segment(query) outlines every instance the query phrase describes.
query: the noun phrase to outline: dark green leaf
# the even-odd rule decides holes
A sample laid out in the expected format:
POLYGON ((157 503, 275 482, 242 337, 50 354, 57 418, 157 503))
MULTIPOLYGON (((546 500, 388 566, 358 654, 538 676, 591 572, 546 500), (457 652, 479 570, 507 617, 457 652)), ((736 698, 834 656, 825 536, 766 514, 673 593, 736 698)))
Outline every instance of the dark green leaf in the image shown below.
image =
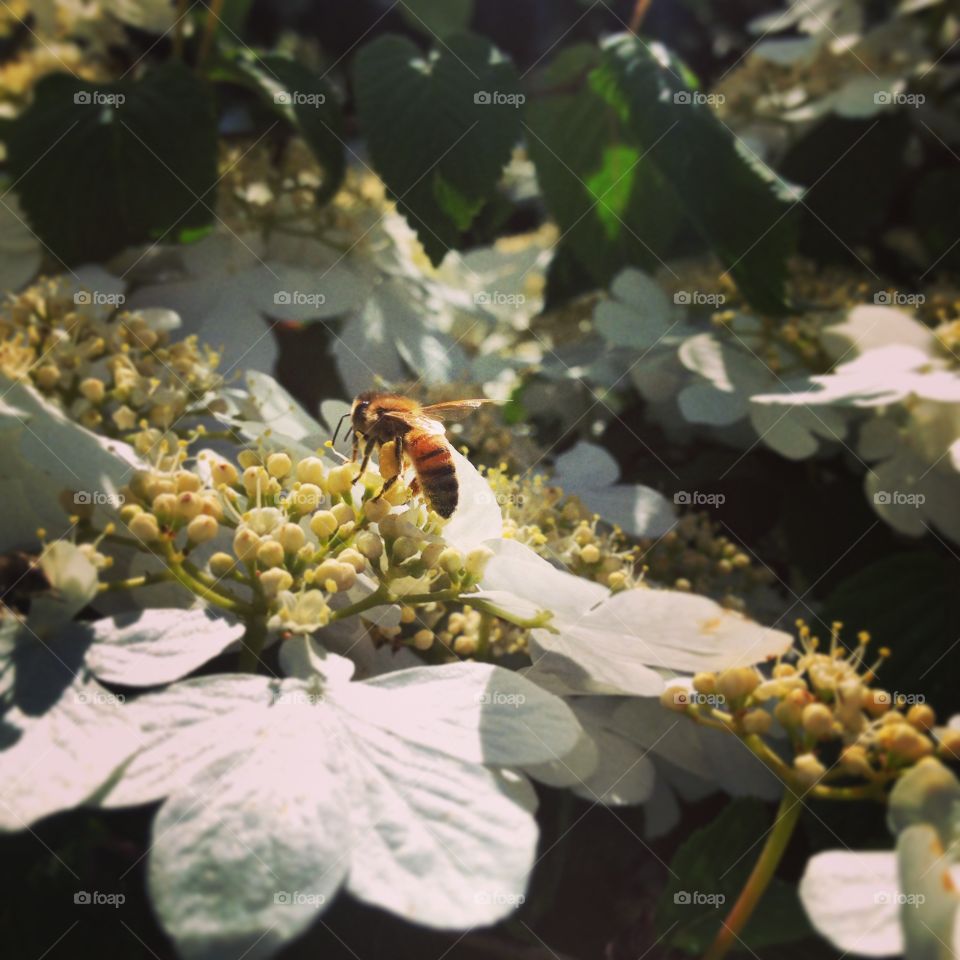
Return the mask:
POLYGON ((399 6, 401 14, 411 27, 434 37, 440 37, 467 29, 473 14, 473 0, 404 0, 399 6))
MULTIPOLYGON (((707 949, 739 895, 762 848, 762 840, 773 821, 773 815, 765 804, 755 799, 739 799, 730 803, 721 815, 708 826, 693 833, 677 852, 670 865, 671 876, 658 904, 655 918, 656 932, 672 946, 698 956, 707 949)), ((811 931, 799 902, 795 888, 775 878, 769 886, 740 938, 751 951, 798 940, 810 935, 811 931)))
POLYGON ((588 74, 599 66, 600 56, 594 47, 578 46, 565 50, 540 80, 547 92, 531 100, 528 110, 528 145, 547 204, 563 232, 564 246, 579 260, 596 285, 606 285, 623 266, 632 265, 653 269, 669 255, 669 245, 684 215, 655 168, 641 159, 641 152, 615 110, 587 81, 588 74))
POLYGON ((823 619, 843 621, 852 639, 859 630, 869 630, 876 646, 890 648, 891 656, 879 672, 879 684, 890 691, 913 696, 924 696, 944 717, 960 709, 955 680, 960 663, 960 645, 955 645, 960 632, 960 608, 957 601, 960 568, 955 560, 927 550, 898 553, 872 563, 840 583, 827 599, 823 619))
POLYGON ((514 69, 485 39, 467 34, 450 35, 439 49, 425 58, 409 39, 385 34, 364 47, 357 56, 354 71, 358 112, 373 162, 435 264, 452 248, 491 196, 520 131, 517 79, 514 69))
POLYGON ((167 64, 138 81, 97 86, 64 74, 49 75, 38 84, 33 104, 16 120, 7 140, 9 168, 30 225, 55 256, 68 264, 107 258, 129 245, 159 239, 209 223, 217 174, 216 120, 209 88, 193 72, 178 64, 167 64))
POLYGON ((786 260, 794 247, 794 221, 790 214, 795 195, 773 172, 748 152, 699 96, 689 89, 680 64, 656 53, 632 34, 611 38, 604 46, 602 64, 590 74, 590 84, 617 113, 647 165, 654 167, 693 223, 736 280, 742 292, 757 310, 780 313, 785 307, 786 260))
POLYGON ((331 197, 341 185, 345 171, 345 153, 343 119, 336 92, 326 80, 300 64, 280 54, 256 54, 246 51, 237 57, 235 65, 241 75, 227 78, 239 80, 246 77, 262 96, 265 103, 301 134, 324 169, 324 180, 317 197, 321 202, 331 197))

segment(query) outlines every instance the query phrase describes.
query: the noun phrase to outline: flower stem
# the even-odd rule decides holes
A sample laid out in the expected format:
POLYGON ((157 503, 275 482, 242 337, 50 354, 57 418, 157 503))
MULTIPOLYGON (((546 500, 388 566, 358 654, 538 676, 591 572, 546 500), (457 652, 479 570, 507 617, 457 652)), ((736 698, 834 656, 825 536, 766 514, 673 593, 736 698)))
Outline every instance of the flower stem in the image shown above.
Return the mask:
POLYGON ((774 824, 768 834, 760 855, 737 900, 702 960, 722 960, 739 939, 742 932, 770 883, 796 827, 803 805, 801 797, 788 786, 783 793, 774 824))
POLYGON ((175 579, 192 592, 211 603, 231 612, 241 614, 249 611, 249 605, 231 596, 226 595, 210 587, 192 575, 183 565, 182 561, 171 544, 166 544, 165 559, 168 570, 175 579))
POLYGON ((198 66, 204 63, 212 48, 214 39, 220 24, 220 17, 224 4, 224 0, 211 0, 204 26, 198 57, 198 66))
POLYGON ((238 667, 241 672, 256 673, 260 660, 260 656, 267 637, 267 631, 265 615, 253 615, 247 622, 247 629, 241 641, 241 648, 238 663, 238 667))

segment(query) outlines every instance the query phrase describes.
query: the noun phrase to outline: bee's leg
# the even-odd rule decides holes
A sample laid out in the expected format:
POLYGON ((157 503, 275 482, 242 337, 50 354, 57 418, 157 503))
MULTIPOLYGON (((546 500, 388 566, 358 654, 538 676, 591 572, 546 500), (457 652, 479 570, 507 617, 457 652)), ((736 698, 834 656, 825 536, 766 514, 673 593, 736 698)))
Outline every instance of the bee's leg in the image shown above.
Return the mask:
POLYGON ((354 463, 357 459, 359 451, 360 438, 358 434, 354 431, 352 448, 351 459, 354 463))
MULTIPOLYGON (((354 479, 354 483, 360 480, 366 470, 374 445, 372 442, 367 442, 365 446, 363 457, 360 466, 358 475, 354 479)), ((356 453, 354 453, 353 459, 356 460, 356 453)))

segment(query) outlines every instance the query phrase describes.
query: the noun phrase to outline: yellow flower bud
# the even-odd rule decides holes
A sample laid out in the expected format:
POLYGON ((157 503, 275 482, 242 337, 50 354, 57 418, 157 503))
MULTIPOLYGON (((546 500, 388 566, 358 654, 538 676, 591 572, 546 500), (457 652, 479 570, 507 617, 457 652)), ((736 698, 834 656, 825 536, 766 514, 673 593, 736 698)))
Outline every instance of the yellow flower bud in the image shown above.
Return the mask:
POLYGON ((447 547, 441 553, 438 559, 438 566, 442 569, 451 574, 458 573, 463 567, 463 558, 461 553, 455 549, 447 547))
POLYGON ((414 608, 409 606, 401 606, 400 622, 404 624, 410 624, 416 620, 416 612, 414 608))
POLYGON ((591 543, 583 547, 580 552, 580 559, 586 564, 594 564, 600 561, 600 552, 597 546, 591 543))
POLYGON ((873 772, 866 749, 862 745, 853 744, 843 749, 839 758, 839 763, 845 771, 853 775, 865 777, 871 776, 873 772))
POLYGON ((314 580, 325 584, 329 581, 333 583, 338 591, 348 590, 356 583, 356 570, 349 564, 332 559, 326 559, 314 569, 314 580))
POLYGON ((200 490, 202 483, 201 478, 196 474, 186 470, 181 470, 176 472, 174 479, 176 492, 180 493, 185 492, 196 492, 200 490))
POLYGON ((760 709, 754 709, 746 712, 743 716, 741 721, 744 732, 748 734, 756 734, 761 735, 767 733, 771 727, 773 718, 766 710, 760 709))
POLYGON ((377 498, 367 501, 364 507, 364 513, 367 519, 372 523, 379 523, 384 517, 388 515, 391 509, 391 505, 383 498, 377 498))
POLYGON ((210 467, 212 481, 216 487, 221 484, 229 486, 233 486, 236 482, 238 478, 238 471, 234 465, 226 461, 221 461, 217 460, 212 462, 210 467))
POLYGON ((259 491, 261 494, 266 493, 269 488, 269 476, 262 466, 256 465, 252 465, 245 469, 242 476, 242 483, 247 496, 251 498, 255 498, 259 491))
POLYGON ((326 539, 334 533, 339 525, 336 517, 332 511, 326 510, 316 512, 311 518, 310 523, 310 527, 313 533, 321 540, 326 539))
POLYGON ((292 467, 292 461, 288 454, 281 452, 276 452, 269 455, 266 462, 267 471, 269 475, 275 478, 282 478, 288 475, 292 467))
POLYGON ((203 512, 204 500, 196 494, 188 491, 178 495, 176 511, 179 518, 185 520, 191 520, 203 512))
POLYGON ((257 562, 264 567, 268 568, 281 566, 284 562, 285 554, 283 546, 276 540, 268 539, 261 543, 256 552, 257 562))
POLYGON ((415 633, 412 639, 414 647, 422 652, 430 649, 434 642, 435 636, 432 630, 426 629, 421 629, 415 633))
POLYGON ((210 540, 217 536, 219 529, 219 525, 213 517, 205 514, 201 514, 192 518, 187 527, 187 537, 190 542, 199 544, 210 540))
POLYGON ((210 557, 209 564, 210 571, 215 577, 220 578, 228 574, 234 568, 235 564, 234 559, 228 554, 224 552, 216 552, 210 557))
POLYGON ((493 555, 493 551, 485 547, 478 547, 468 552, 465 562, 465 568, 467 573, 476 580, 482 578, 486 566, 488 562, 493 555))
POLYGON ((128 527, 132 535, 139 540, 148 543, 155 541, 160 538, 160 531, 157 519, 153 514, 141 512, 135 515, 129 520, 128 527))
POLYGON ((416 555, 419 551, 419 545, 412 538, 405 536, 400 536, 394 543, 392 551, 392 555, 395 562, 402 562, 416 555))
POLYGON ((939 737, 939 754, 945 758, 953 760, 960 759, 960 730, 956 729, 948 728, 941 731, 939 737))
POLYGON ((245 527, 241 527, 236 532, 233 541, 233 548, 236 555, 241 561, 247 562, 251 562, 255 559, 260 543, 260 537, 253 531, 245 527))
POLYGON ((58 384, 60 377, 60 369, 54 364, 42 364, 36 371, 35 376, 36 382, 39 388, 45 390, 51 390, 58 384))
POLYGON ((372 561, 379 559, 383 552, 383 542, 381 538, 371 531, 362 531, 355 540, 357 549, 363 556, 372 561))
POLYGON ((804 753, 795 757, 793 766, 794 772, 801 784, 810 787, 816 784, 826 773, 826 768, 813 753, 804 753))
POLYGON ((355 514, 352 506, 343 502, 335 504, 331 509, 331 512, 337 520, 339 524, 343 524, 355 521, 355 514))
POLYGON ((713 695, 716 691, 716 674, 707 672, 702 672, 696 674, 693 678, 693 685, 695 690, 699 693, 708 696, 713 695))
POLYGON ((178 503, 176 495, 172 493, 161 493, 154 498, 152 504, 152 511, 162 520, 169 520, 173 518, 177 511, 178 503))
POLYGON ((476 653, 478 646, 478 640, 475 636, 469 635, 462 635, 455 638, 453 645, 453 650, 460 656, 467 657, 472 656, 476 653))
POLYGON ((736 701, 752 693, 760 683, 760 676, 755 669, 748 667, 733 667, 722 671, 717 678, 717 692, 724 697, 726 701, 736 701))
POLYGON ((314 485, 318 487, 322 485, 324 479, 325 469, 323 459, 316 457, 306 457, 298 462, 295 475, 297 480, 301 481, 302 483, 314 485))
POLYGON ((367 564, 365 556, 355 549, 348 548, 341 551, 337 558, 339 562, 352 566, 357 573, 365 572, 367 564))
POLYGON ((431 568, 436 567, 443 552, 446 548, 442 541, 436 541, 426 544, 421 551, 421 557, 426 567, 431 568))
POLYGON ((290 573, 284 569, 275 567, 267 570, 262 573, 259 578, 260 585, 265 596, 269 599, 273 599, 281 592, 289 589, 293 585, 294 580, 290 573))
POLYGON ((99 404, 103 401, 105 394, 105 385, 102 380, 95 378, 86 378, 79 385, 79 390, 85 399, 94 404, 99 404))
POLYGON ((936 716, 934 711, 928 704, 923 703, 913 705, 907 712, 906 718, 908 723, 915 728, 924 732, 929 731, 933 728, 936 722, 936 716))
POLYGON ((285 553, 294 554, 304 546, 306 541, 306 535, 299 525, 292 523, 285 523, 275 533, 276 539, 282 547, 285 553))
POLYGON ((358 468, 356 464, 351 463, 334 467, 329 472, 327 476, 327 489, 333 495, 341 495, 345 494, 351 490, 353 483, 353 479, 358 468))
POLYGON ((241 450, 237 456, 237 460, 241 467, 247 469, 260 464, 260 459, 257 453, 251 450, 241 450))
POLYGON ((323 498, 322 490, 315 483, 303 483, 291 493, 287 503, 298 513, 303 514, 317 509, 323 498))
POLYGON ((805 731, 818 739, 825 739, 834 733, 835 720, 832 712, 824 703, 814 702, 803 708, 801 719, 801 723, 805 731))

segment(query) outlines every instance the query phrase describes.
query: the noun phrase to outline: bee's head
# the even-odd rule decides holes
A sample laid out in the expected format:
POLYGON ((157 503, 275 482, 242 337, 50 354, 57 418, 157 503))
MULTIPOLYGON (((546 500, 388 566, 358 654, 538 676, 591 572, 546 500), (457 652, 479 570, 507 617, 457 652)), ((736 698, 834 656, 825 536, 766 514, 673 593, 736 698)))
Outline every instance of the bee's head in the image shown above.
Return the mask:
POLYGON ((370 412, 371 403, 375 396, 375 393, 367 392, 358 395, 353 402, 350 415, 351 424, 356 433, 362 435, 368 433, 374 419, 370 412))

